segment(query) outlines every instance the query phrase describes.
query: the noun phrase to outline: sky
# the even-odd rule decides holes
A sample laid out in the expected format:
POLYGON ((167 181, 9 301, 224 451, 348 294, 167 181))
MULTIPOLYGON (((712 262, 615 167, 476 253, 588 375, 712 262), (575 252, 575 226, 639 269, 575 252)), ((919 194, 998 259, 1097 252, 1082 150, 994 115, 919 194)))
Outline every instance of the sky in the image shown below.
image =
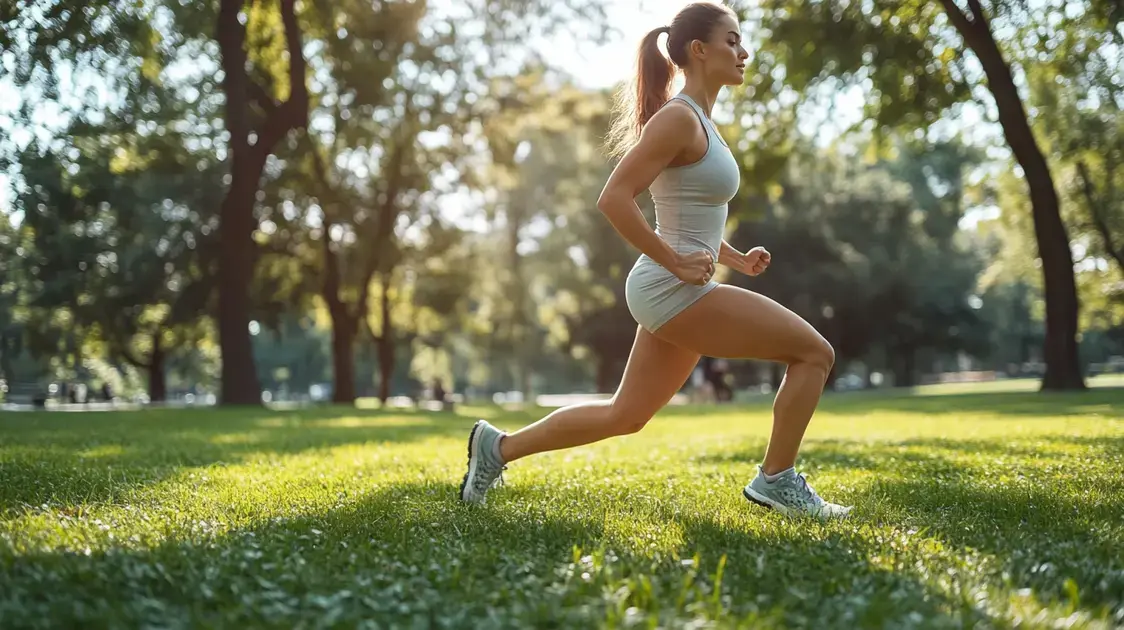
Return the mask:
POLYGON ((561 37, 556 46, 550 42, 546 51, 550 59, 575 77, 579 83, 595 88, 609 87, 629 77, 633 71, 637 46, 645 34, 655 28, 668 25, 677 11, 687 4, 689 0, 607 0, 603 3, 610 26, 620 33, 601 47, 586 43, 579 44, 561 37))

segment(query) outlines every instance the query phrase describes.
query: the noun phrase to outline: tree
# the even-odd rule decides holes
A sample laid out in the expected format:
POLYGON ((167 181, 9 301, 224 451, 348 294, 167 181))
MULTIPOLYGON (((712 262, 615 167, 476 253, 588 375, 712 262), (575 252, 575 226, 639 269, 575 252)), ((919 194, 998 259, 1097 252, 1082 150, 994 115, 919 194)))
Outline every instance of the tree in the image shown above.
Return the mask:
MULTIPOLYGON (((543 123, 527 136, 527 155, 520 165, 520 187, 528 189, 530 207, 540 208, 544 216, 538 220, 545 227, 549 220, 549 232, 537 239, 536 250, 529 256, 536 286, 541 286, 537 320, 549 333, 549 340, 575 357, 590 357, 593 361, 593 383, 597 392, 611 393, 618 385, 631 350, 637 326, 627 306, 624 293, 625 279, 639 253, 609 227, 600 213, 591 210, 591 200, 595 200, 613 168, 601 147, 609 125, 610 93, 590 92, 567 86, 543 106, 543 123)), ((646 196, 638 201, 650 219, 652 213, 650 201, 646 196)))
POLYGON ((812 94, 831 77, 854 82, 864 90, 871 119, 881 127, 930 127, 944 112, 973 96, 975 86, 986 85, 1007 143, 1026 177, 1047 304, 1044 352, 1047 369, 1042 383, 1043 389, 1082 389, 1084 385, 1077 354, 1078 304, 1070 249, 1051 172, 1033 133, 1017 89, 1009 60, 1003 55, 991 19, 1002 19, 1006 25, 1026 20, 1032 9, 1022 4, 997 1, 990 15, 977 0, 968 0, 966 12, 953 1, 900 0, 875 4, 832 2, 807 5, 781 0, 767 0, 761 4, 762 40, 751 92, 764 99, 776 98, 787 91, 812 94), (947 27, 948 23, 982 68, 982 74, 971 69, 947 27))
POLYGON ((1124 72, 1124 50, 1119 43, 1123 37, 1104 21, 1094 6, 1029 25, 1024 40, 1028 43, 1018 53, 1026 70, 1030 104, 1040 111, 1035 123, 1063 184, 1063 199, 1071 208, 1066 218, 1088 250, 1111 261, 1124 272, 1124 72))
MULTIPOLYGON (((15 358, 21 354, 23 349, 23 333, 17 310, 21 307, 24 282, 19 262, 25 252, 19 233, 8 217, 0 217, 0 381, 7 387, 14 379, 13 363, 15 358)), ((0 394, 4 393, 0 388, 0 394)))
POLYGON ((246 10, 244 0, 222 0, 217 18, 215 35, 220 47, 225 101, 225 118, 230 156, 230 183, 220 208, 219 267, 219 335, 222 348, 222 400, 223 404, 260 405, 260 390, 250 342, 249 317, 251 308, 250 284, 254 271, 255 244, 253 237, 256 225, 254 210, 264 168, 276 145, 291 131, 306 128, 308 115, 308 102, 302 34, 295 9, 295 0, 279 0, 284 50, 276 56, 287 59, 287 80, 267 74, 260 66, 277 61, 259 48, 251 58, 247 51, 247 27, 263 25, 252 33, 270 42, 263 26, 276 17, 272 3, 254 3, 246 10))
MULTIPOLYGON (((420 143, 421 135, 444 130, 455 135, 457 130, 450 127, 460 91, 436 79, 449 65, 438 52, 452 45, 447 35, 437 34, 427 40, 419 35, 418 23, 424 15, 423 4, 370 5, 362 3, 347 4, 316 3, 314 36, 324 40, 323 52, 313 63, 328 74, 316 96, 315 117, 322 125, 306 134, 293 164, 304 171, 294 175, 293 184, 321 216, 317 260, 309 269, 321 278, 319 293, 331 315, 335 403, 355 402, 354 352, 356 336, 366 327, 372 286, 376 273, 381 279, 383 307, 388 308, 389 282, 400 257, 396 236, 405 218, 415 216, 431 185, 432 173, 448 162, 445 152, 420 143), (379 49, 379 55, 366 54, 367 47, 379 49)), ((377 338, 382 376, 382 398, 387 397, 393 364, 394 333, 388 316, 377 338)))
POLYGON ((166 359, 180 347, 199 338, 198 322, 206 309, 213 279, 205 259, 215 224, 209 210, 219 202, 216 192, 222 166, 210 149, 189 150, 187 136, 173 124, 181 113, 165 101, 160 124, 150 132, 132 116, 110 116, 102 125, 78 119, 69 127, 63 152, 32 144, 18 156, 23 181, 15 206, 24 215, 21 228, 36 255, 23 258, 31 304, 48 317, 61 308, 69 314, 68 327, 89 331, 104 344, 109 354, 148 372, 149 399, 160 402, 166 398, 166 359))
MULTIPOLYGON (((958 242, 957 223, 962 215, 965 190, 963 175, 975 158, 955 144, 920 147, 901 138, 892 139, 893 155, 865 160, 856 156, 865 154, 861 136, 828 148, 796 144, 779 181, 781 192, 776 199, 760 201, 765 210, 752 219, 741 218, 729 240, 742 250, 761 244, 774 252, 774 264, 767 273, 755 278, 733 277, 730 281, 765 294, 788 306, 815 326, 836 349, 838 370, 846 370, 851 360, 894 371, 898 385, 915 384, 923 359, 949 355, 960 350, 982 353, 983 338, 970 332, 980 329, 970 300, 980 265, 958 242)), ((740 199, 732 210, 739 217, 750 216, 740 199)))
MULTIPOLYGON (((421 3, 315 3, 306 14, 306 40, 321 44, 309 63, 320 78, 312 95, 312 126, 297 149, 283 155, 290 171, 286 200, 309 210, 318 225, 307 240, 289 220, 289 233, 304 244, 306 257, 315 241, 316 257, 307 259, 308 269, 322 279, 318 292, 332 318, 336 403, 355 400, 354 345, 367 320, 375 277, 381 288, 380 309, 388 309, 395 267, 401 263, 403 230, 433 208, 437 196, 472 178, 457 174, 472 170, 471 138, 488 102, 489 78, 503 45, 515 41, 514 24, 533 25, 543 17, 523 8, 541 7, 539 2, 521 2, 477 15, 486 36, 476 42, 458 34, 464 24, 421 3)), ((381 396, 388 396, 396 344, 392 317, 383 317, 379 334, 365 327, 377 344, 382 376, 381 396)))

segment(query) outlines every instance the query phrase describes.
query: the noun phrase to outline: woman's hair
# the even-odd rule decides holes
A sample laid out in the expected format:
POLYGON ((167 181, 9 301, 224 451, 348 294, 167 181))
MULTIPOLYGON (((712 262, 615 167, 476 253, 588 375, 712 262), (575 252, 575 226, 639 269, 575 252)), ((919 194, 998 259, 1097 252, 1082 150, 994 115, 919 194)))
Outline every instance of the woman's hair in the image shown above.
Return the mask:
POLYGON ((676 14, 670 25, 652 30, 641 40, 637 55, 637 71, 632 81, 617 93, 613 109, 614 118, 605 141, 611 156, 619 156, 626 152, 636 140, 644 126, 667 101, 675 68, 685 68, 688 60, 687 45, 694 40, 708 41, 716 24, 724 17, 734 15, 733 11, 724 5, 703 1, 689 4, 676 14), (665 32, 668 36, 667 47, 670 58, 664 56, 658 46, 658 37, 665 32))

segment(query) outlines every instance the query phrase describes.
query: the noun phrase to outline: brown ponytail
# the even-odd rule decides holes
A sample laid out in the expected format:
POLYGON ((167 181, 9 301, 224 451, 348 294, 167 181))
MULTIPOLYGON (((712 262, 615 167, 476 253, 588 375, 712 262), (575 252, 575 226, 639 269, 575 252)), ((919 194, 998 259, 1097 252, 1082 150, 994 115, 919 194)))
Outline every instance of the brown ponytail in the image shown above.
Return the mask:
POLYGON ((614 112, 616 116, 608 135, 609 154, 616 157, 622 156, 635 141, 643 127, 668 99, 671 82, 675 69, 670 59, 661 52, 658 45, 659 35, 666 33, 670 35, 670 27, 659 27, 649 32, 642 40, 639 46, 636 61, 637 71, 632 82, 619 91, 615 100, 614 112))
POLYGON ((606 146, 611 157, 620 157, 631 148, 644 126, 667 101, 676 67, 685 68, 687 64, 686 46, 693 40, 708 40, 714 27, 722 17, 734 14, 729 8, 715 2, 702 1, 688 4, 674 17, 670 25, 652 30, 641 41, 637 55, 637 70, 632 81, 618 91, 614 100, 613 119, 606 140, 606 146), (658 45, 659 35, 668 34, 667 43, 668 57, 663 54, 658 45))

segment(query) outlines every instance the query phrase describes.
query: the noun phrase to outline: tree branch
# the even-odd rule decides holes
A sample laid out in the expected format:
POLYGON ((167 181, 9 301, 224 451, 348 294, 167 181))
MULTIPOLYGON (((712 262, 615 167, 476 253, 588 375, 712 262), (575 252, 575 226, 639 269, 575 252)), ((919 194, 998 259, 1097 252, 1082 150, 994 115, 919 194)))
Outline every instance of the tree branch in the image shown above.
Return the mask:
POLYGON ((1104 247, 1107 252, 1118 264, 1121 270, 1124 270, 1124 248, 1117 248, 1113 241, 1111 231, 1105 218, 1100 211, 1100 205, 1096 197, 1095 189, 1088 171, 1088 167, 1083 160, 1078 160, 1076 164, 1077 170, 1082 183, 1083 194, 1089 206, 1090 212, 1094 225, 1102 238, 1104 247))
POLYGON ((383 338, 379 335, 375 335, 372 327, 371 326, 370 321, 368 317, 363 317, 362 319, 368 333, 374 342, 378 343, 382 342, 383 338))
POLYGON ((329 204, 335 201, 336 192, 328 178, 326 167, 323 157, 320 152, 319 147, 306 130, 304 134, 306 144, 313 160, 313 170, 320 190, 318 191, 321 196, 325 197, 325 203, 329 204))
POLYGON ((280 106, 278 102, 266 92, 263 86, 251 78, 247 77, 246 82, 247 92, 251 100, 259 105, 267 114, 271 114, 280 106))
POLYGON ((398 214, 398 206, 397 199, 403 186, 403 170, 408 152, 402 143, 397 143, 388 163, 390 174, 389 181, 384 200, 380 207, 366 265, 361 276, 360 296, 355 306, 354 317, 362 317, 368 310, 369 293, 371 280, 383 262, 383 254, 388 243, 398 214))
POLYGON ((373 248, 367 265, 364 269, 361 279, 362 284, 360 288, 360 293, 355 305, 352 316, 356 318, 364 318, 369 311, 369 303, 370 285, 374 275, 378 268, 381 257, 380 250, 373 248))
POLYGON ((940 0, 941 3, 946 13, 952 22, 955 28, 966 38, 973 28, 973 23, 969 20, 955 3, 954 0, 940 0))
POLYGON ((230 134, 231 149, 236 155, 240 154, 247 141, 249 131, 246 110, 243 99, 247 93, 245 64, 247 60, 244 48, 245 38, 245 28, 238 18, 243 6, 243 0, 222 0, 218 17, 215 36, 219 43, 221 52, 221 65, 223 69, 223 91, 227 95, 225 108, 226 126, 230 134))
POLYGON ((334 225, 330 218, 326 218, 322 235, 322 249, 325 270, 321 289, 324 297, 327 302, 334 319, 337 315, 337 311, 341 305, 339 296, 340 280, 339 260, 337 254, 331 249, 331 229, 334 225))
POLYGON ((264 159, 278 142, 292 129, 303 129, 307 127, 308 115, 308 94, 306 82, 306 65, 302 49, 302 34, 294 10, 295 0, 281 0, 280 4, 289 58, 289 83, 290 93, 288 99, 270 112, 263 125, 261 134, 255 146, 258 150, 259 158, 264 159))
POLYGON ((978 27, 988 28, 988 21, 979 0, 967 0, 968 5, 973 17, 973 23, 978 27))

